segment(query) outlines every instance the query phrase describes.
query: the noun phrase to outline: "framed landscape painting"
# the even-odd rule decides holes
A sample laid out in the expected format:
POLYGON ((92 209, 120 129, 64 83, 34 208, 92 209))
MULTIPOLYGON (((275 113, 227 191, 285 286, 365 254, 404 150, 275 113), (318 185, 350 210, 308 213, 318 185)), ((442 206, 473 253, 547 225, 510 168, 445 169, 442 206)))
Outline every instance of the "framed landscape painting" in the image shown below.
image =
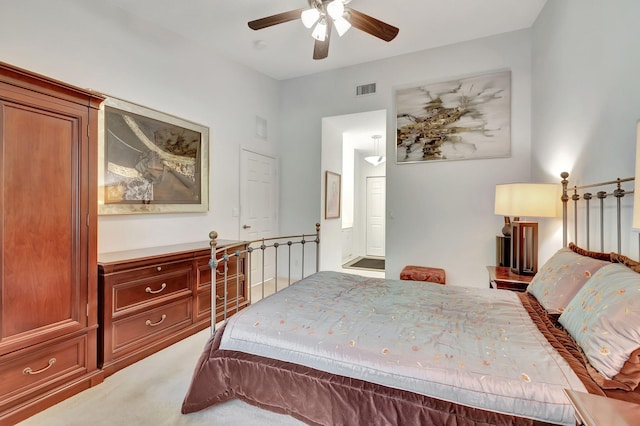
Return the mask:
POLYGON ((208 208, 209 178, 208 168, 209 150, 209 128, 181 118, 114 98, 106 98, 100 120, 98 213, 103 215, 118 214, 206 212, 208 208))
POLYGON ((411 87, 396 90, 397 139, 396 160, 397 164, 408 163, 505 157, 510 157, 511 70, 411 87))

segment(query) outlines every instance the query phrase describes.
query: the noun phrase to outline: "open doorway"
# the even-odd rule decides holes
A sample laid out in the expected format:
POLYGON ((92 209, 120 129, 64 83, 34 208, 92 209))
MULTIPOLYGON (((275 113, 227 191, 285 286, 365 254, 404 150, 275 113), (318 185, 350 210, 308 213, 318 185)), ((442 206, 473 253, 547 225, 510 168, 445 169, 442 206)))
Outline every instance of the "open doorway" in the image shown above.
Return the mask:
POLYGON ((386 162, 371 161, 371 156, 386 157, 386 110, 323 118, 322 151, 322 170, 341 174, 341 214, 339 220, 323 219, 321 231, 322 236, 321 253, 321 268, 379 277, 384 277, 386 191, 386 162))

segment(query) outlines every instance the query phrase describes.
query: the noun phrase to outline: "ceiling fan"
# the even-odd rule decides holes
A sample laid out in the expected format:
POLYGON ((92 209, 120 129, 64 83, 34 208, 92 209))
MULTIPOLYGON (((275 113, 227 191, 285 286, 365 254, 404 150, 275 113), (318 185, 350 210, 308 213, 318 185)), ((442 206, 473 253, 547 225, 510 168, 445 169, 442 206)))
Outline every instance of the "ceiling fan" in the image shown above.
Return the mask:
POLYGON ((333 26, 340 37, 352 26, 369 34, 388 42, 394 39, 399 32, 398 28, 351 8, 344 6, 352 0, 308 0, 309 8, 301 8, 273 15, 248 22, 248 26, 254 30, 258 30, 297 19, 301 19, 304 25, 309 28, 315 25, 312 35, 315 40, 313 58, 317 60, 328 57, 329 42, 333 26))

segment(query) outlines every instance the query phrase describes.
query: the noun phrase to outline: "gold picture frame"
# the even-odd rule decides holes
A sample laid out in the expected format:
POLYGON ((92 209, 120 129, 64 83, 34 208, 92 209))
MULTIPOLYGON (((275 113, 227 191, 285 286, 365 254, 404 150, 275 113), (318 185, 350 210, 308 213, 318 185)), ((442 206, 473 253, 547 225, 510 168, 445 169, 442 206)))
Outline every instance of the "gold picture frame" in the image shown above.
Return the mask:
POLYGON ((335 219, 340 218, 341 208, 341 175, 333 172, 326 171, 325 178, 325 219, 335 219))
POLYGON ((209 131, 208 127, 165 113, 112 97, 107 97, 101 107, 99 126, 98 177, 98 215, 207 212, 209 208, 209 131))

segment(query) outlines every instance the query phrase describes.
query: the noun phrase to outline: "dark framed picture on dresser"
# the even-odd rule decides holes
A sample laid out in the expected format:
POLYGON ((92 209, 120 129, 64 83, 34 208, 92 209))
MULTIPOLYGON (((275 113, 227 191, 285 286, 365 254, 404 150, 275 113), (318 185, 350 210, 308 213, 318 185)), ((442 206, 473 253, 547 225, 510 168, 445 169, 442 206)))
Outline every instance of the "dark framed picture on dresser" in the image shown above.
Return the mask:
POLYGON ((99 214, 105 215, 116 214, 204 212, 208 211, 209 175, 208 171, 209 151, 209 129, 205 126, 165 113, 115 98, 107 98, 101 108, 99 135, 99 194, 99 214))

